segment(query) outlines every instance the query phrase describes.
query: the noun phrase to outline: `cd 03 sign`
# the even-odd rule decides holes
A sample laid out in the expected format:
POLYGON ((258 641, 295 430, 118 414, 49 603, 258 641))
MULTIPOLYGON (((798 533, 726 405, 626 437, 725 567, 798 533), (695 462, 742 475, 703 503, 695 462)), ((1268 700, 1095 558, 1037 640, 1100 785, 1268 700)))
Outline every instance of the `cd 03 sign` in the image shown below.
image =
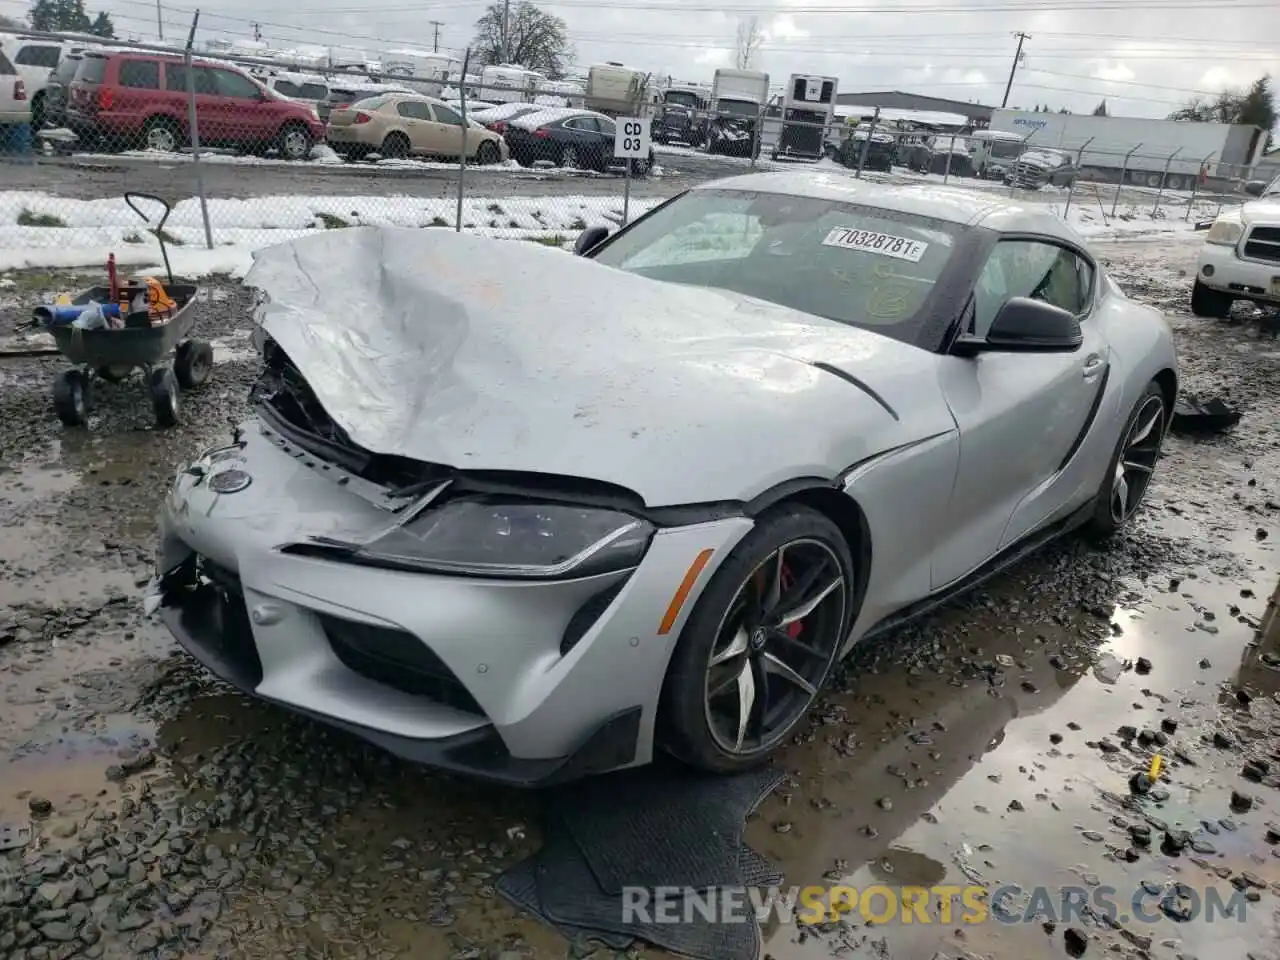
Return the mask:
POLYGON ((651 120, 647 118, 617 118, 615 129, 614 157, 619 159, 624 158, 647 159, 651 150, 650 129, 651 120))

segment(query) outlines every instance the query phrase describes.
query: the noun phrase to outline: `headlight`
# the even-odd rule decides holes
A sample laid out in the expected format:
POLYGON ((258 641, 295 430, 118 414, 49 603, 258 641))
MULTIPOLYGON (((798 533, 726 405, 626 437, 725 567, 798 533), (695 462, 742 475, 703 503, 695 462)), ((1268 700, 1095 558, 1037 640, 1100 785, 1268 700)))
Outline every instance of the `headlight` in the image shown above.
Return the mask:
POLYGON ((356 551, 357 558, 430 571, 498 577, 547 578, 587 576, 636 566, 644 554, 654 531, 648 522, 613 510, 493 499, 458 500, 427 511, 405 525, 397 527, 356 551))
POLYGON ((1243 232, 1242 224, 1234 220, 1218 220, 1212 225, 1205 238, 1205 243, 1228 246, 1234 246, 1239 240, 1243 232))

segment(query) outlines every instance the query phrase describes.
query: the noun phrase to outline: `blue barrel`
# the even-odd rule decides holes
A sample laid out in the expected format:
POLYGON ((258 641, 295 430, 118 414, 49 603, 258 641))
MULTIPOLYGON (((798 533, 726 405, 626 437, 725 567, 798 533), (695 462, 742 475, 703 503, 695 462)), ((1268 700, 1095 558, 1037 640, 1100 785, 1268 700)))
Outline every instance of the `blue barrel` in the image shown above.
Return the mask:
POLYGON ((31 156, 33 149, 33 142, 31 124, 26 123, 0 125, 0 155, 31 156))

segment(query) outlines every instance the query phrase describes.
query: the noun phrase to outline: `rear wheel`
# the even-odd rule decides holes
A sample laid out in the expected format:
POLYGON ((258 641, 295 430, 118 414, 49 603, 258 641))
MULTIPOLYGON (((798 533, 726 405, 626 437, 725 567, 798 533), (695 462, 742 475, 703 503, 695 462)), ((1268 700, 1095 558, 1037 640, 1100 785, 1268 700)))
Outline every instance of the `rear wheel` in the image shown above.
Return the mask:
POLYGON ((562 149, 559 161, 560 167, 577 169, 579 166, 578 152, 574 146, 567 146, 562 149))
POLYGON ((181 136, 177 123, 171 119, 164 117, 155 117, 147 121, 143 133, 143 142, 146 149, 158 152, 173 153, 178 152, 181 142, 181 136))
POLYGON ((1234 298, 1229 294, 1214 290, 1202 284, 1200 280, 1196 279, 1193 284, 1191 299, 1191 310, 1195 316, 1204 318, 1223 319, 1228 317, 1234 298))
POLYGON ((477 152, 477 162, 482 165, 492 165, 500 162, 501 158, 501 154, 500 149, 497 143, 491 140, 485 140, 478 145, 477 152))
POLYGON ((1090 522, 1090 531, 1097 537, 1104 539, 1114 534, 1132 519, 1144 499, 1159 456, 1167 423, 1171 414, 1167 409, 1164 394, 1158 383, 1151 381, 1137 402, 1124 428, 1095 501, 1094 515, 1090 522))
POLYGON ((189 340, 181 342, 175 354, 174 365, 174 374, 182 390, 190 390, 199 387, 208 379, 212 371, 213 361, 213 348, 209 343, 197 340, 189 340))
POLYGON ((661 746, 687 763, 710 772, 731 773, 758 765, 785 742, 802 723, 835 662, 850 626, 855 595, 855 571, 849 548, 839 528, 823 514, 803 505, 785 504, 765 514, 716 571, 689 618, 674 651, 663 688, 659 717, 661 746))
POLYGON ((401 133, 395 132, 388 135, 384 140, 379 150, 380 155, 385 159, 405 159, 410 153, 410 143, 407 137, 401 133))

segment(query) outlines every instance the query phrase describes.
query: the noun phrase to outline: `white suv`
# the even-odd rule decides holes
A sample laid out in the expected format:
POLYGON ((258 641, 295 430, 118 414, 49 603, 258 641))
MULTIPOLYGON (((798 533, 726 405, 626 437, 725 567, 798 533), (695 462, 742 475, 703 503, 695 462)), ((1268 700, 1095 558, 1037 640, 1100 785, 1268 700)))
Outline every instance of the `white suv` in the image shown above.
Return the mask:
POLYGON ((21 124, 31 122, 31 107, 28 99, 24 80, 2 50, 0 50, 0 125, 21 124))
POLYGON ((43 108, 44 90, 60 60, 66 44, 59 41, 10 33, 0 35, 0 49, 15 68, 24 81, 30 106, 33 129, 39 129, 43 124, 43 108))
POLYGON ((1192 313, 1200 317, 1225 318, 1235 300, 1249 300, 1261 305, 1280 305, 1280 176, 1262 189, 1255 188, 1258 199, 1247 202, 1237 209, 1223 212, 1209 229, 1200 255, 1191 298, 1192 313))

